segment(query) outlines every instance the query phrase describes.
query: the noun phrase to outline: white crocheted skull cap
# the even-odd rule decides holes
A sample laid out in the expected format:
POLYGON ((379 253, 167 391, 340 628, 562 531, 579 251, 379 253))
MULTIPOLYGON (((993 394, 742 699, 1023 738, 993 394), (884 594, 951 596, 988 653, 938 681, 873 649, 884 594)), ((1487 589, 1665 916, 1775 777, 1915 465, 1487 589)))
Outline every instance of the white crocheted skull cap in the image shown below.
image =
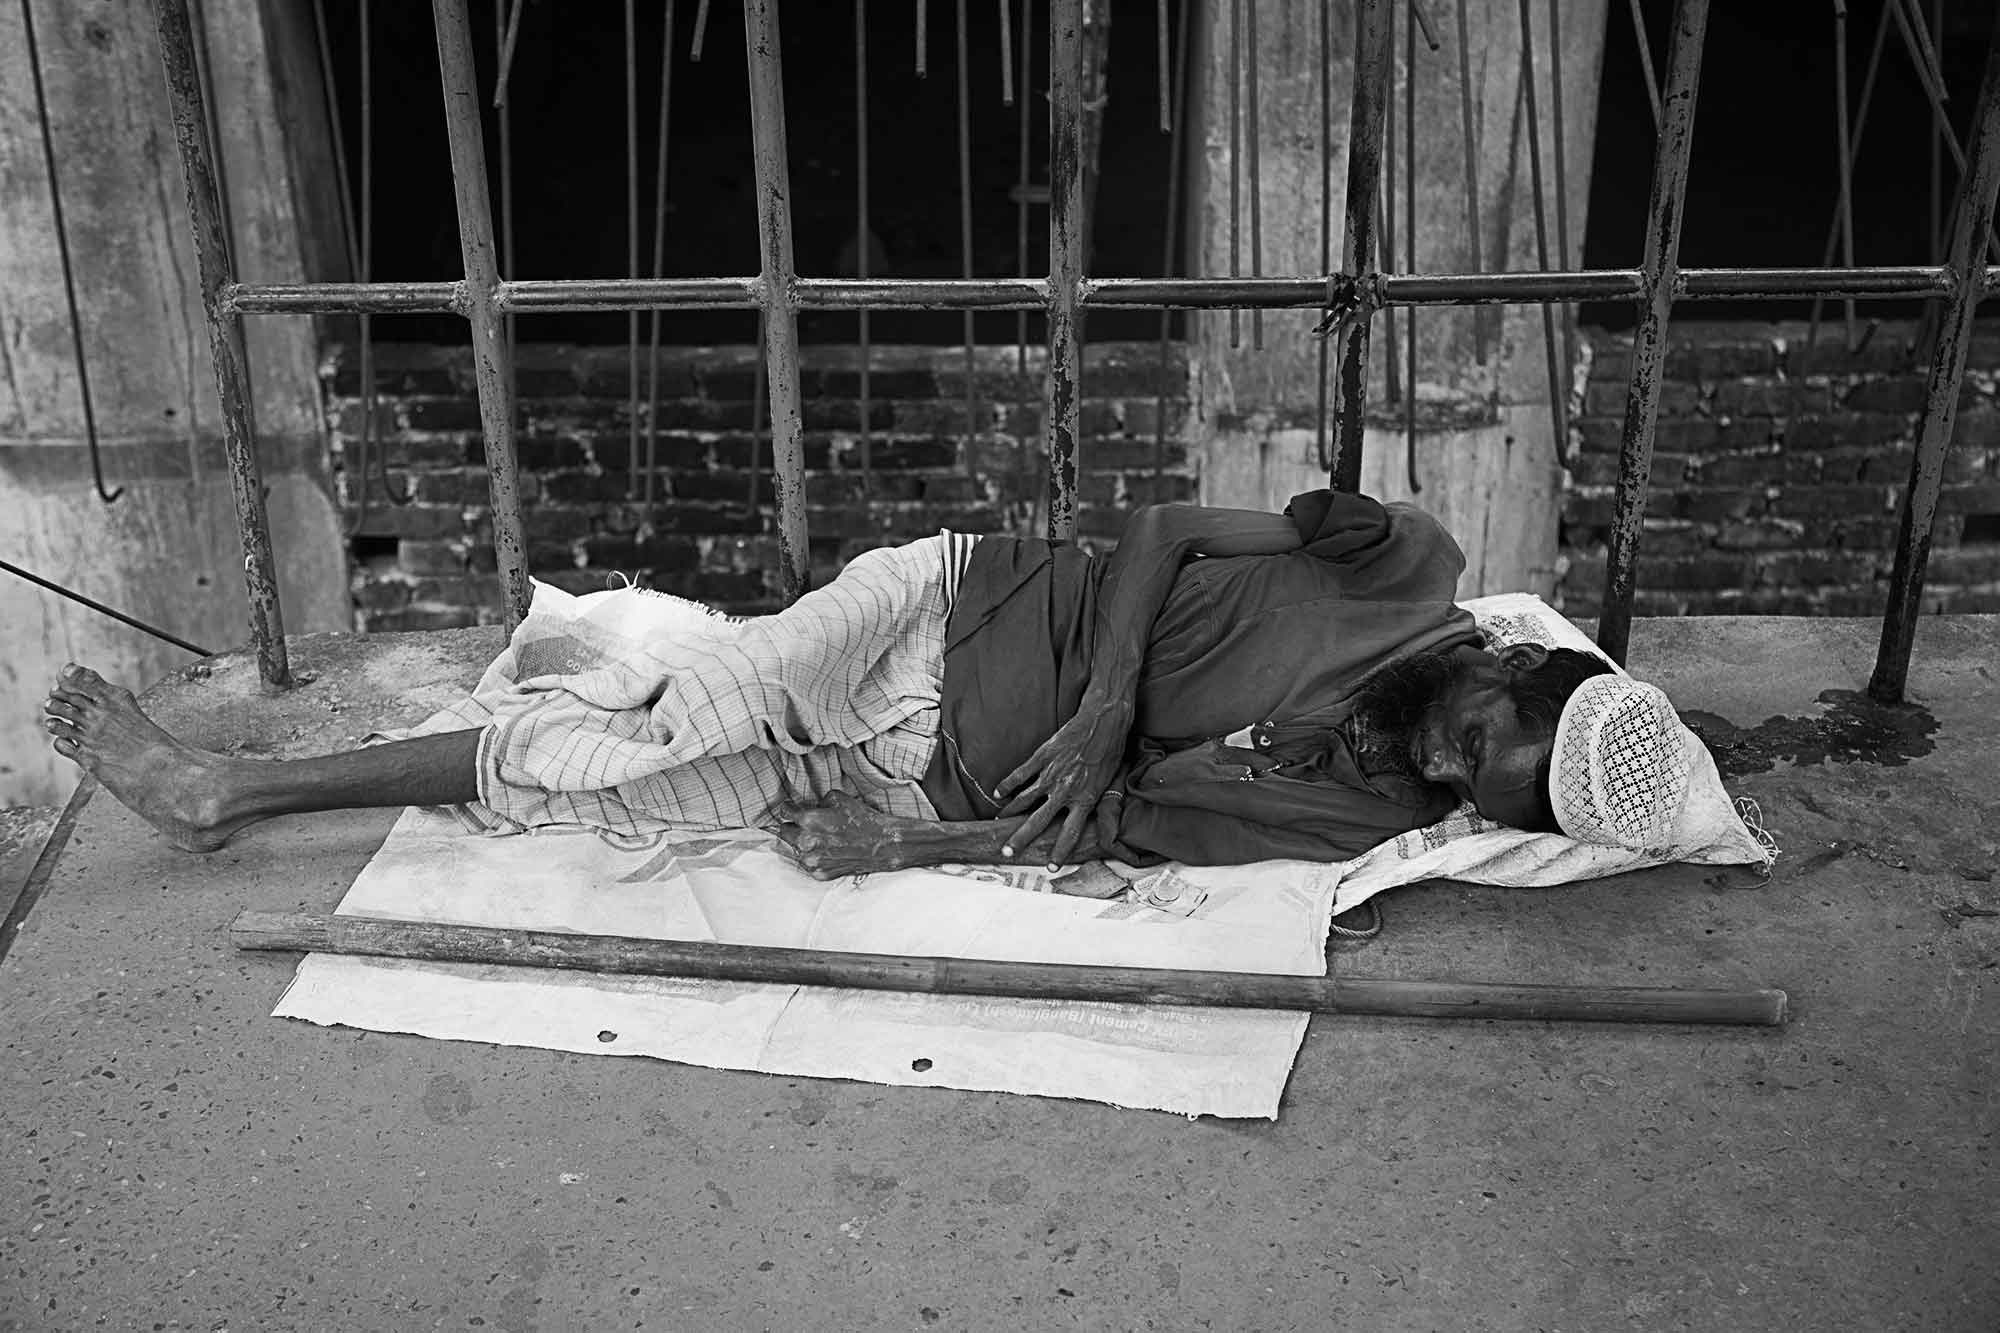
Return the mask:
POLYGON ((1566 834, 1577 841, 1659 853, 1672 846, 1688 792, 1696 738, 1683 725, 1667 696, 1656 687, 1615 672, 1586 679, 1568 700, 1557 727, 1551 757, 1550 798, 1559 825, 1566 834))

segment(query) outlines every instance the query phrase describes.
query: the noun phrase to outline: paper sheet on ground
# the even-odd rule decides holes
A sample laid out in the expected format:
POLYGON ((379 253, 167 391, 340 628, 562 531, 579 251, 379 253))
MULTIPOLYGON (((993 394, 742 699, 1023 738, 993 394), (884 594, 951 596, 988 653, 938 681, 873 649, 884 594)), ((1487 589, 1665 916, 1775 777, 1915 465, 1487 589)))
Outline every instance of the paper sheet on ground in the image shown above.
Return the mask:
MULTIPOLYGON (((1323 974, 1330 918, 1389 888, 1435 877, 1514 887, 1546 886, 1605 876, 1671 859, 1768 864, 1770 852, 1741 827, 1710 763, 1698 783, 1712 843, 1647 854, 1499 827, 1465 806, 1435 825, 1406 833, 1342 865, 1273 861, 1242 867, 1171 867, 1115 882, 1108 867, 1084 868, 1065 884, 1116 899, 1053 895, 1049 878, 1030 868, 906 871, 824 883, 806 876, 761 832, 632 839, 563 828, 510 837, 480 836, 444 815, 408 811, 341 903, 341 912, 424 920, 785 946, 1117 965, 1323 974)), ((275 1013, 320 1023, 603 1054, 638 1054, 733 1069, 1051 1095, 1222 1117, 1273 1117, 1307 1021, 1301 1014, 936 996, 423 964, 315 955, 306 959, 275 1013)), ((1575 627, 1533 595, 1507 594, 1466 603, 1492 640, 1593 648, 1575 627)))
MULTIPOLYGON (((1038 871, 901 871, 822 883, 802 873, 768 835, 753 832, 621 838, 572 829, 497 837, 469 834, 445 815, 409 810, 339 905, 343 913, 500 926, 795 947, 1117 965, 1321 974, 1336 879, 1333 868, 1300 862, 1142 874, 1137 892, 1185 903, 1206 893, 1191 916, 1134 901, 1057 895, 1038 871)), ((1191 1114, 1273 1118, 1307 1021, 1304 1014, 868 992, 768 984, 690 981, 316 955, 306 958, 275 1013, 319 1023, 601 1054, 644 1055, 723 1068, 1073 1097, 1191 1114)))

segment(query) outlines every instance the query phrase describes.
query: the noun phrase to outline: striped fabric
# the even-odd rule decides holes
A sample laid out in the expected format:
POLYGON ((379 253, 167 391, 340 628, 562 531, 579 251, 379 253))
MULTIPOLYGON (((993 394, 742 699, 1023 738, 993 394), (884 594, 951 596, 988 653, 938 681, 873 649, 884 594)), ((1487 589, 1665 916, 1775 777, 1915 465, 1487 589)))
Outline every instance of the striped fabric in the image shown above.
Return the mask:
POLYGON ((459 811, 470 826, 497 831, 556 824, 583 825, 622 834, 762 826, 782 800, 814 801, 842 790, 889 814, 935 819, 920 784, 936 742, 945 627, 953 595, 977 536, 945 532, 904 546, 869 551, 851 561, 834 581, 776 615, 733 619, 686 600, 629 587, 575 598, 539 583, 531 611, 469 698, 426 721, 422 733, 479 727, 479 804, 459 811))

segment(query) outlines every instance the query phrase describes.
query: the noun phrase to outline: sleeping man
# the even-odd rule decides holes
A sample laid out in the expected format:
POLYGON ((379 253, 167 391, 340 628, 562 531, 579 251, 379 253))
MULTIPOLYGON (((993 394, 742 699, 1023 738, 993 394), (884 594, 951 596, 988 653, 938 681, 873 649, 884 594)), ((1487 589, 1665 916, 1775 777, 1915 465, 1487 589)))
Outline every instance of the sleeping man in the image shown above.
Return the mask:
MULTIPOLYGON (((1283 515, 1172 504, 1136 510, 1109 558, 1041 540, 947 534, 857 556, 836 579, 776 615, 738 619, 634 588, 574 598, 538 585, 536 605, 470 697, 407 737, 319 758, 262 761, 197 750, 159 730, 125 691, 80 666, 66 667, 44 706, 53 745, 184 850, 210 851, 246 825, 279 814, 363 806, 450 806, 493 831, 566 824, 630 834, 676 829, 769 828, 812 874, 831 876, 925 865, 1008 861, 1233 864, 1276 858, 1342 861, 1467 803, 1501 825, 1619 842, 1603 820, 1575 828, 1550 764, 1572 695, 1610 668, 1591 653, 1521 644, 1491 652, 1454 596, 1465 558, 1436 520, 1409 506, 1321 490, 1296 497, 1283 515)), ((1593 718, 1618 715, 1620 693, 1651 688, 1614 675, 1588 689, 1593 718)), ((1604 745, 1605 727, 1567 727, 1575 745, 1604 745)))

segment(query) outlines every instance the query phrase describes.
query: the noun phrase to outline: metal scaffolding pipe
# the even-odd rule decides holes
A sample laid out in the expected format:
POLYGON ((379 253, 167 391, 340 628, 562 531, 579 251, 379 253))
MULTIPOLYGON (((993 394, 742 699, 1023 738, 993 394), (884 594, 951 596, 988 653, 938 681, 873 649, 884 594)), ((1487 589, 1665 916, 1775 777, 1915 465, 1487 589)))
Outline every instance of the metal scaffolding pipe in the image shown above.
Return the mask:
MULTIPOLYGON (((1356 10, 1355 72, 1351 105, 1346 192, 1346 221, 1343 271, 1369 281, 1376 269, 1376 230, 1384 130, 1384 113, 1391 60, 1389 0, 1358 0, 1356 10)), ((1363 316, 1346 325, 1335 391, 1335 441, 1330 483, 1335 490, 1355 492, 1360 489, 1370 321, 1363 316)))
POLYGON ((1974 314, 1982 293, 1980 260, 1994 215, 1996 190, 2000 190, 2000 19, 1995 19, 1971 133, 1969 168, 1963 177, 1945 266, 1962 274, 1943 310, 1930 372, 1916 454, 1900 514, 1898 544, 1876 664, 1867 692, 1880 703, 1899 703, 1904 696, 1943 473, 1971 339, 1974 314))
POLYGON ((1048 452, 1047 537, 1053 541, 1073 540, 1076 526, 1077 456, 1081 393, 1081 351, 1078 323, 1088 220, 1084 204, 1083 119, 1083 50, 1084 0, 1053 0, 1050 13, 1051 68, 1049 77, 1050 153, 1048 332, 1045 431, 1048 452))
POLYGON ((1649 486, 1656 423, 1667 348, 1667 329, 1676 286, 1675 278, 1708 5, 1706 0, 1677 0, 1672 18, 1662 125, 1657 145, 1642 267, 1645 292, 1635 333, 1598 640, 1599 647, 1616 662, 1624 663, 1629 642, 1638 548, 1649 486))
POLYGON ((809 587, 809 551, 804 500, 804 457, 796 313, 792 293, 795 276, 789 178, 777 0, 746 0, 744 11, 749 75, 762 273, 763 328, 783 598, 794 602, 809 587))
POLYGON ((222 294, 232 279, 215 164, 197 66, 187 0, 156 0, 155 15, 161 43, 161 55, 184 178, 203 306, 219 400, 237 520, 244 550, 251 639, 263 685, 274 690, 292 684, 256 442, 242 322, 224 309, 222 294))
MULTIPOLYGON (((1956 289, 1956 271, 1934 266, 1868 266, 1851 269, 1834 267, 1681 269, 1670 282, 1674 301, 1813 297, 1872 299, 1945 299, 1956 289)), ((1366 283, 1372 305, 1438 307, 1641 299, 1646 286, 1638 268, 1547 272, 1373 274, 1366 283)), ((766 292, 761 277, 656 279, 532 280, 503 283, 494 291, 493 308, 506 315, 641 309, 759 309, 766 292)), ((891 309, 1037 311, 1050 304, 1050 284, 1043 278, 911 279, 797 278, 791 284, 791 304, 800 309, 859 310, 891 309)), ((1324 276, 1245 278, 1102 278, 1080 280, 1075 297, 1079 308, 1324 309, 1327 301, 1324 276)), ((467 309, 463 282, 378 282, 303 284, 228 284, 219 296, 223 315, 389 313, 458 313, 467 309)), ((2000 265, 1983 270, 1987 288, 2000 288, 2000 265)))
POLYGON ((496 559, 510 631, 526 616, 531 598, 521 514, 515 449, 513 377, 504 321, 493 297, 499 283, 476 79, 476 67, 465 0, 434 0, 433 8, 465 280, 460 289, 471 330, 473 367, 482 421, 496 559))

